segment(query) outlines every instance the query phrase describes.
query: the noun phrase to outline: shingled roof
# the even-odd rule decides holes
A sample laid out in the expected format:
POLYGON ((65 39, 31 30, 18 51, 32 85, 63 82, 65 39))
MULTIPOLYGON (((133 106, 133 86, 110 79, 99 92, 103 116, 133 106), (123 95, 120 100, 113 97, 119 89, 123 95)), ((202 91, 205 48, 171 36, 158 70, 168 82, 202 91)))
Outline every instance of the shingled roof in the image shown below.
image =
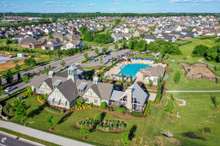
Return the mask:
POLYGON ((76 83, 74 82, 70 79, 71 80, 68 80, 59 85, 57 88, 69 102, 72 102, 73 101, 79 96, 76 83))

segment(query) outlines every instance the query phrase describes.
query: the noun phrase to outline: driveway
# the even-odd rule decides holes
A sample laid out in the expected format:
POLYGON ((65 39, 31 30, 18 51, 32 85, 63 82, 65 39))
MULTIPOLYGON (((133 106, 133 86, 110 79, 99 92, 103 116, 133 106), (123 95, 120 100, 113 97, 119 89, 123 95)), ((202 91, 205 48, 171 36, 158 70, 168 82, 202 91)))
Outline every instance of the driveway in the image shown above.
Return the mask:
POLYGON ((46 141, 57 144, 57 145, 66 146, 92 146, 89 144, 85 143, 75 140, 68 138, 67 138, 53 134, 49 133, 34 129, 24 126, 13 123, 0 120, 0 127, 14 131, 27 135, 32 137, 46 141))

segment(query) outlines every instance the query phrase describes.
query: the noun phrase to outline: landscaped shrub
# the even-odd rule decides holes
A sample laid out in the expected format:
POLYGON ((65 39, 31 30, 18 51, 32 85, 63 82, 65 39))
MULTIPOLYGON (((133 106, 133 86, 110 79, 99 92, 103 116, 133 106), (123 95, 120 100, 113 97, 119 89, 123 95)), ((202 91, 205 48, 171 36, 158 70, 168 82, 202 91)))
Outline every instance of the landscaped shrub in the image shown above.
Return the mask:
POLYGON ((105 102, 102 102, 100 107, 103 109, 106 109, 108 106, 109 105, 105 102))
POLYGON ((3 112, 6 116, 11 117, 13 117, 15 113, 15 111, 13 109, 12 105, 8 103, 3 107, 3 112))
POLYGON ((99 120, 95 119, 94 119, 88 118, 90 119, 83 120, 78 123, 78 127, 82 127, 88 129, 94 128, 95 125, 96 129, 101 130, 99 131, 110 132, 120 132, 124 130, 127 126, 127 125, 124 121, 116 120, 104 120, 100 122, 99 120))
POLYGON ((117 106, 116 111, 121 113, 125 113, 127 110, 125 107, 121 106, 119 107, 118 108, 117 106))
POLYGON ((145 115, 141 112, 132 112, 131 114, 134 116, 139 117, 143 117, 145 115))

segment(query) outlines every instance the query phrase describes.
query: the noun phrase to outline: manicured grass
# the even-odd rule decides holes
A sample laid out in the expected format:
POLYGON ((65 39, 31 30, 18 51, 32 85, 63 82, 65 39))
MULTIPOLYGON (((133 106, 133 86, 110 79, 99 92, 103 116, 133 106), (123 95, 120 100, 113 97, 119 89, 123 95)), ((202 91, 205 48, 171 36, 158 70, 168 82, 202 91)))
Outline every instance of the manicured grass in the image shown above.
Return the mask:
MULTIPOLYGON (((213 108, 210 98, 210 94, 174 94, 174 97, 184 99, 186 100, 187 104, 185 107, 176 106, 173 113, 169 113, 165 111, 165 106, 167 102, 167 98, 169 95, 165 96, 160 104, 153 104, 151 110, 151 114, 146 117, 136 117, 129 115, 124 115, 120 113, 116 112, 107 112, 105 119, 121 120, 127 122, 127 127, 124 132, 120 133, 109 133, 97 131, 92 132, 85 138, 76 127, 76 123, 82 120, 89 118, 94 118, 102 112, 104 111, 98 108, 87 109, 89 110, 76 111, 69 117, 60 124, 56 124, 52 132, 56 134, 75 139, 91 143, 97 145, 123 145, 122 141, 123 135, 128 133, 132 126, 137 125, 137 130, 134 139, 128 144, 133 146, 138 145, 154 145, 157 143, 162 143, 165 145, 174 146, 178 143, 182 143, 185 146, 207 146, 211 145, 214 146, 218 146, 219 141, 218 136, 220 133, 220 128, 218 124, 220 120, 220 114, 219 110, 213 108), (211 128, 211 133, 206 134, 207 140, 192 139, 184 136, 183 135, 184 132, 190 132, 188 131, 196 132, 205 127, 211 128), (168 130, 174 133, 174 138, 168 139, 161 135, 160 132, 164 130, 168 130), (175 117, 177 112, 179 112, 180 118, 175 117)), ((33 117, 26 120, 26 125, 28 126, 48 132, 50 125, 48 122, 48 117, 53 116, 54 123, 57 123, 60 118, 65 114, 47 107, 38 114, 33 117)), ((31 106, 28 110, 34 109, 36 106, 40 105, 34 96, 26 99, 26 102, 31 106)), ((218 102, 220 102, 220 94, 214 94, 217 98, 218 102)), ((13 117, 11 120, 18 123, 13 117)), ((15 99, 11 99, 7 102, 11 102, 15 99)))

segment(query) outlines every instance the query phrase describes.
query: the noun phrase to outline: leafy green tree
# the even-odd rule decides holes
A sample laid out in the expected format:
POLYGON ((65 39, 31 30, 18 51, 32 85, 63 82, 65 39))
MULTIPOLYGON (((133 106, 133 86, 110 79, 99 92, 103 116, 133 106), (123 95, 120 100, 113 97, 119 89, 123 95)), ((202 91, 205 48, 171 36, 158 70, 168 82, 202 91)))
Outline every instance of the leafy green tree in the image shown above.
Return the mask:
POLYGON ((48 120, 48 122, 51 128, 52 127, 54 126, 54 117, 53 116, 49 116, 47 122, 48 120))
POLYGON ((95 49, 96 56, 99 56, 99 50, 100 49, 96 48, 95 49))
POLYGON ((88 61, 89 59, 88 53, 84 53, 84 57, 85 61, 88 61))
POLYGON ((105 102, 101 102, 100 108, 101 106, 102 109, 106 109, 108 106, 109 105, 105 102))
POLYGON ((207 52, 205 56, 206 59, 210 61, 217 61, 217 59, 219 54, 218 49, 218 47, 217 46, 212 48, 211 48, 207 50, 207 52))
POLYGON ((18 71, 20 71, 21 68, 19 64, 16 64, 15 69, 18 71))
POLYGON ((83 136, 83 139, 87 139, 88 136, 90 132, 88 132, 90 131, 86 129, 81 126, 80 129, 80 134, 82 138, 83 136))
POLYGON ((11 70, 9 70, 2 76, 4 76, 7 82, 8 83, 12 83, 13 79, 13 74, 11 70))
POLYGON ((61 65, 63 68, 66 64, 64 60, 61 61, 61 65))
POLYGON ((14 101, 13 106, 15 111, 15 115, 16 119, 20 121, 20 122, 24 122, 24 121, 26 117, 27 112, 27 108, 28 108, 24 100, 23 100, 18 99, 14 101))
POLYGON ((174 78, 173 79, 176 84, 179 83, 181 76, 180 72, 178 70, 176 73, 175 71, 174 78))
POLYGON ((193 52, 192 52, 194 56, 200 56, 204 57, 204 56, 209 48, 207 46, 203 45, 200 45, 196 46, 193 50, 193 52))
POLYGON ((25 64, 26 65, 32 67, 36 66, 37 64, 36 60, 32 57, 31 57, 27 59, 26 58, 24 62, 25 64))
POLYGON ((129 142, 130 144, 129 138, 127 133, 124 133, 122 136, 121 141, 123 145, 124 146, 129 145, 129 142))
POLYGON ((33 91, 32 91, 31 87, 27 87, 24 94, 26 95, 24 96, 31 97, 33 95, 33 91))
POLYGON ((218 106, 218 104, 216 96, 210 96, 211 101, 214 106, 214 108, 217 108, 218 106))

